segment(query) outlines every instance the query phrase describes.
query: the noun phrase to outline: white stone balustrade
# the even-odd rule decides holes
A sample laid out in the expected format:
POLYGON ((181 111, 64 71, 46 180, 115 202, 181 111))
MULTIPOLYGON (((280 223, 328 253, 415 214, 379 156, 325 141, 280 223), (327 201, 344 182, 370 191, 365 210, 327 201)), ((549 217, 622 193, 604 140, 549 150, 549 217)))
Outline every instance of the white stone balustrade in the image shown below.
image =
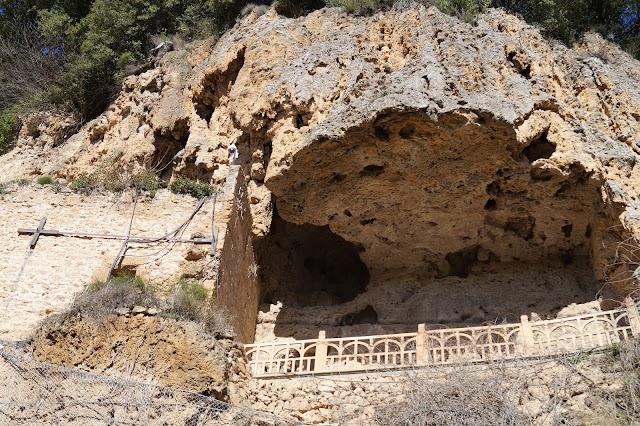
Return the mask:
POLYGON ((630 299, 626 299, 624 308, 559 319, 531 322, 525 314, 519 323, 460 328, 428 330, 425 324, 419 324, 417 332, 410 333, 326 339, 324 331, 320 331, 318 339, 301 340, 290 342, 261 343, 245 345, 245 352, 249 368, 254 377, 274 377, 292 375, 305 375, 360 372, 459 363, 474 363, 528 357, 556 356, 604 347, 640 335, 640 317, 636 303, 630 299))

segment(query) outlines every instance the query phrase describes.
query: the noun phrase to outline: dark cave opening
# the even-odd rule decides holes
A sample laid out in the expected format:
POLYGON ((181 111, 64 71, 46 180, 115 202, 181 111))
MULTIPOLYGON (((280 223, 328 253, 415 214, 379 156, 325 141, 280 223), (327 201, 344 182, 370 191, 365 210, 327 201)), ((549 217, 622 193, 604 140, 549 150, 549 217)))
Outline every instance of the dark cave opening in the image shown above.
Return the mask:
POLYGON ((548 130, 538 138, 532 141, 522 152, 529 161, 531 163, 539 159, 549 159, 553 154, 555 152, 556 146, 547 139, 548 130))
POLYGON ((152 158, 150 162, 149 167, 153 170, 163 179, 169 179, 173 171, 175 160, 178 155, 186 146, 190 133, 190 127, 188 121, 181 121, 176 124, 173 130, 169 133, 164 134, 159 131, 155 131, 154 140, 154 146, 155 150, 152 158))
POLYGON ((262 303, 275 303, 279 301, 288 306, 324 306, 347 302, 364 292, 369 282, 369 271, 359 256, 357 247, 334 233, 326 226, 317 226, 309 224, 300 225, 285 221, 275 210, 270 232, 266 237, 256 241, 254 246, 260 273, 262 288, 262 303))

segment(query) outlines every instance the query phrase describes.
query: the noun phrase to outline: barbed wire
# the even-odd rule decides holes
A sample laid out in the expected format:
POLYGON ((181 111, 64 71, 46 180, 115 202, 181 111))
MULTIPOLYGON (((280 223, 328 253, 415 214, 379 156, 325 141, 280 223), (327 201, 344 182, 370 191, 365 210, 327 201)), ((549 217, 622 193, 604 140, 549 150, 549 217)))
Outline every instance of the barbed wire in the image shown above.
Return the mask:
POLYGON ((0 375, 3 379, 0 388, 5 387, 0 393, 0 424, 9 426, 29 424, 108 425, 174 425, 197 426, 214 425, 277 426, 309 425, 309 423, 231 404, 187 390, 160 386, 153 384, 100 375, 31 360, 19 354, 19 345, 15 346, 16 353, 9 353, 6 347, 0 347, 0 375))

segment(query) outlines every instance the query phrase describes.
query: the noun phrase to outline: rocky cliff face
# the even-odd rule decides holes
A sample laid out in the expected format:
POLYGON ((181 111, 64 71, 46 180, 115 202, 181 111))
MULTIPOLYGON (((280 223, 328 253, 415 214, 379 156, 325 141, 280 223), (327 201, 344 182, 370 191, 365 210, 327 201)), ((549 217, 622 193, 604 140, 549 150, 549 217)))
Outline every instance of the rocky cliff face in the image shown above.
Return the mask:
POLYGON ((33 356, 35 360, 123 378, 157 382, 159 385, 191 390, 223 400, 227 400, 227 384, 229 373, 228 353, 234 352, 229 341, 220 342, 205 333, 195 324, 139 314, 134 316, 113 316, 107 321, 98 322, 81 318, 80 316, 58 319, 47 323, 32 337, 33 356))
POLYGON ((618 242, 637 235, 640 138, 640 63, 593 35, 571 49, 544 39, 537 30, 514 17, 495 10, 479 17, 477 25, 462 23, 433 9, 416 8, 355 19, 330 8, 296 20, 270 14, 249 16, 215 45, 205 43, 165 55, 149 70, 125 80, 122 93, 109 110, 60 145, 38 142, 39 135, 24 133, 18 147, 0 160, 0 170, 7 174, 51 174, 70 179, 107 161, 137 162, 154 168, 166 177, 180 175, 222 183, 229 172, 228 145, 236 143, 247 184, 265 301, 299 306, 352 304, 325 317, 325 325, 350 325, 370 305, 364 322, 432 321, 460 322, 470 318, 484 319, 539 309, 551 315, 566 303, 593 299, 606 276, 626 276, 628 268, 616 269, 618 242), (457 296, 442 305, 425 308, 430 290, 443 285, 462 286, 457 296), (303 240, 310 246, 340 246, 340 260, 304 247, 303 240), (280 245, 302 250, 291 259, 276 248, 280 245), (533 300, 521 301, 533 289, 541 294, 533 300), (505 287, 514 297, 493 297, 505 287), (567 292, 558 300, 549 300, 548 293, 567 292), (337 277, 344 280, 339 289, 331 288, 337 277), (403 291, 383 289, 393 282, 403 291), (424 290, 424 300, 408 300, 424 290), (398 306, 394 314, 384 304, 398 306))

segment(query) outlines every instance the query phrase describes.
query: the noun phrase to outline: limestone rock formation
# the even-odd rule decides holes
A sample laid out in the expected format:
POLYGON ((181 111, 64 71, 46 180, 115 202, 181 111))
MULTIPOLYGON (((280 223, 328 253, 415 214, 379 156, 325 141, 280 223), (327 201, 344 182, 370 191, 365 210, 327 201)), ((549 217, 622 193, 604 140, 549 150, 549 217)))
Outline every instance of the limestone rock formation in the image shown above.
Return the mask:
POLYGON ((300 295, 307 306, 352 303, 345 312, 324 313, 327 324, 339 325, 347 312, 352 319, 369 306, 376 312, 375 322, 396 323, 411 312, 410 321, 458 322, 525 313, 537 309, 550 289, 567 292, 557 302, 548 298, 541 314, 556 314, 563 305, 592 301, 607 277, 629 276, 628 267, 617 268, 620 241, 638 237, 638 195, 640 140, 640 63, 597 36, 589 36, 572 49, 543 38, 537 29, 497 9, 480 16, 473 26, 429 8, 417 7, 360 18, 348 16, 336 9, 325 9, 295 20, 269 12, 261 16, 252 13, 216 43, 195 44, 189 51, 168 52, 148 70, 125 80, 122 93, 109 110, 59 146, 24 144, 0 160, 0 170, 10 175, 46 173, 69 179, 106 161, 137 162, 153 168, 166 177, 181 175, 222 184, 231 166, 227 149, 233 142, 239 149, 238 163, 247 179, 252 221, 265 303, 287 300, 300 281, 314 283, 300 295), (366 266, 366 274, 344 275, 349 266, 314 251, 291 259, 278 257, 268 239, 298 247, 299 241, 281 242, 274 217, 292 226, 319 227, 340 237, 366 266), (460 286, 469 300, 461 307, 455 298, 428 308, 410 295, 433 292, 425 283, 460 286), (332 289, 324 284, 339 274, 357 292, 332 289), (536 270, 569 279, 553 285, 536 270), (497 287, 508 288, 498 303, 490 295, 497 287), (397 307, 395 313, 381 313, 382 300, 397 307), (533 294, 531 288, 541 295, 525 303, 520 296, 533 294), (394 293, 383 286, 392 282, 403 290, 394 293), (367 287, 370 296, 356 296, 367 287))
POLYGON ((222 344, 200 330, 195 323, 182 322, 139 314, 132 316, 113 316, 110 321, 93 322, 76 316, 62 322, 52 321, 44 325, 32 339, 33 354, 34 360, 130 379, 156 381, 158 385, 191 390, 213 396, 219 399, 226 399, 228 374, 227 351, 222 344))

